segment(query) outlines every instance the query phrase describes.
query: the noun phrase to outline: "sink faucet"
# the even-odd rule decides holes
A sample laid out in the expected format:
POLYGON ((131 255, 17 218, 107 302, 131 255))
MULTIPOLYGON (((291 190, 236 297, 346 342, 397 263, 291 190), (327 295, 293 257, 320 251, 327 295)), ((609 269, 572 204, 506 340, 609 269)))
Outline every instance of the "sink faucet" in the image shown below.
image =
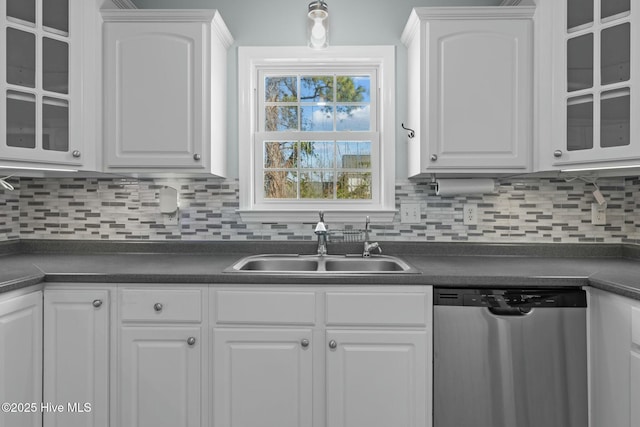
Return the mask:
POLYGON ((368 257, 372 254, 370 252, 377 249, 382 254, 382 250, 378 242, 369 242, 370 222, 370 217, 366 215, 365 226, 365 240, 364 244, 363 257, 368 257))
POLYGON ((320 219, 315 228, 315 233, 318 237, 318 244, 317 251, 318 255, 323 256, 327 254, 327 241, 328 233, 327 226, 324 221, 324 211, 319 212, 320 219))

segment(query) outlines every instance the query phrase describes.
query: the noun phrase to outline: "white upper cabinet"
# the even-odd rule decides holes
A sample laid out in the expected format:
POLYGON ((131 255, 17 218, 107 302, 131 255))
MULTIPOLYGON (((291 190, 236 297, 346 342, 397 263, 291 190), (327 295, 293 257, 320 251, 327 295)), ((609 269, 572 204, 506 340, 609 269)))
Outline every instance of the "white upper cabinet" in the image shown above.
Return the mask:
POLYGON ((99 42, 94 33, 99 21, 98 5, 93 1, 78 0, 1 0, 0 5, 0 21, 3 49, 0 58, 0 130, 0 166, 35 166, 50 167, 56 165, 72 169, 95 167, 94 146, 100 142, 96 137, 96 98, 100 82, 96 77, 95 64, 99 42))
POLYGON ((233 40, 219 13, 214 10, 117 10, 104 12, 104 117, 105 121, 104 142, 105 170, 111 172, 157 172, 170 171, 204 173, 224 176, 226 171, 226 88, 227 50, 233 40))
POLYGON ((639 3, 629 0, 543 0, 539 2, 539 15, 537 19, 537 72, 541 91, 539 101, 539 169, 596 168, 637 164, 640 157, 640 130, 637 120, 631 122, 631 117, 637 117, 640 112, 640 95, 637 88, 640 33, 630 11, 639 3))
POLYGON ((409 177, 427 173, 523 173, 531 170, 532 114, 532 73, 533 69, 532 22, 534 7, 518 7, 467 7, 440 8, 426 7, 414 8, 401 39, 408 49, 408 115, 405 125, 415 131, 415 137, 408 140, 408 163, 409 177))

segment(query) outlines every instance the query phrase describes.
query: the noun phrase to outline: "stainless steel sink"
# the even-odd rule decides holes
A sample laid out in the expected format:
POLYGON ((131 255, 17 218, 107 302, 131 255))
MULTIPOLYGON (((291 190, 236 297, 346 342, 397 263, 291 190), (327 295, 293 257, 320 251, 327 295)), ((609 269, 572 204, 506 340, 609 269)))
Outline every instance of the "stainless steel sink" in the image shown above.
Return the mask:
POLYGON ((328 255, 324 256, 314 255, 255 255, 244 258, 225 270, 227 272, 278 273, 341 274, 399 274, 419 274, 420 272, 404 261, 396 257, 379 255, 368 257, 353 255, 328 255))

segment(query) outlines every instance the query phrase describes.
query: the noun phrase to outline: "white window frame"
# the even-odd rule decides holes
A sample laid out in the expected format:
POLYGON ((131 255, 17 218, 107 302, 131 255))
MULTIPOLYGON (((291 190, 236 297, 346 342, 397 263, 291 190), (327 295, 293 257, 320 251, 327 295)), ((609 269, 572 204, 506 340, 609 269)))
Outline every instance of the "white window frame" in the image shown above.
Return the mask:
MULTIPOLYGON (((395 207, 395 46, 336 46, 319 51, 304 47, 238 47, 239 177, 239 213, 243 222, 313 222, 318 220, 318 211, 324 211, 326 222, 362 222, 365 216, 370 216, 372 222, 391 222, 396 212, 395 207), (320 75, 330 70, 338 71, 345 68, 350 69, 375 68, 377 87, 371 86, 372 97, 376 100, 377 112, 372 124, 378 128, 362 133, 363 138, 372 140, 372 175, 373 191, 371 200, 298 200, 278 201, 262 200, 256 196, 263 178, 256 175, 256 164, 262 161, 262 152, 256 149, 256 135, 260 130, 258 123, 259 112, 258 87, 261 73, 282 70, 283 74, 302 69, 307 73, 320 75), (373 164, 373 157, 378 157, 378 165, 373 164)), ((359 132, 354 132, 354 140, 361 139, 359 132)), ((262 167, 258 171, 262 175, 262 167)))

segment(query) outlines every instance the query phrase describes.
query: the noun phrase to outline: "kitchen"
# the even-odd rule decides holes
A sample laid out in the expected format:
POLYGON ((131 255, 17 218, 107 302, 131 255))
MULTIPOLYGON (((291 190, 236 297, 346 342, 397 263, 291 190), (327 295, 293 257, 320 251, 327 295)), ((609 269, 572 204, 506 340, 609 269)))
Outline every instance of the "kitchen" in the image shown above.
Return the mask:
MULTIPOLYGON (((208 163, 204 172, 176 166, 144 173, 133 166, 103 167, 116 158, 100 144, 111 119, 107 102, 102 108, 101 88, 115 74, 102 70, 102 21, 108 14, 84 5, 84 39, 74 63, 83 71, 81 81, 70 78, 69 95, 43 90, 45 98, 58 98, 70 105, 68 151, 47 150, 17 159, 13 150, 0 151, 5 179, 15 189, 0 191, 0 223, 3 293, 45 288, 45 306, 40 318, 53 315, 57 296, 88 304, 101 315, 102 333, 89 335, 103 338, 93 363, 114 364, 94 379, 94 393, 110 404, 100 406, 94 398, 93 424, 80 418, 56 421, 69 425, 137 425, 130 418, 138 409, 123 397, 124 379, 133 367, 119 351, 137 340, 135 333, 160 334, 158 340, 184 327, 200 351, 195 362, 204 374, 224 370, 206 357, 220 350, 212 342, 243 326, 291 331, 308 329, 314 358, 302 360, 314 380, 303 382, 313 396, 300 401, 299 413, 313 414, 284 425, 332 425, 338 409, 318 409, 331 405, 321 366, 327 356, 312 344, 326 340, 324 326, 339 333, 373 326, 363 321, 329 323, 323 316, 331 293, 323 285, 341 283, 347 293, 372 291, 363 285, 394 285, 376 292, 421 294, 426 300, 421 316, 432 319, 431 285, 454 286, 459 284, 530 286, 588 286, 592 300, 589 320, 598 319, 617 332, 595 335, 611 349, 627 349, 611 355, 593 349, 591 358, 611 364, 591 373, 591 384, 606 385, 607 389, 595 387, 591 396, 591 425, 634 425, 639 392, 630 377, 638 378, 637 249, 640 222, 637 169, 561 172, 582 167, 633 166, 638 154, 633 141, 614 154, 549 146, 564 143, 554 113, 567 110, 567 96, 557 97, 557 72, 548 73, 559 53, 552 49, 557 31, 545 31, 556 16, 552 3, 540 1, 529 13, 532 33, 530 72, 522 71, 520 77, 529 75, 531 91, 529 119, 524 137, 529 147, 524 169, 499 166, 489 171, 474 171, 473 176, 494 178, 492 191, 438 195, 433 181, 470 177, 449 167, 430 164, 429 153, 413 150, 416 142, 431 147, 426 124, 413 117, 412 96, 422 91, 409 89, 410 57, 404 33, 413 7, 454 6, 497 6, 502 2, 406 2, 372 6, 361 2, 329 5, 329 48, 392 46, 394 78, 383 95, 384 106, 393 105, 392 128, 384 127, 383 141, 396 140, 392 153, 385 153, 382 187, 389 188, 381 210, 351 209, 351 216, 326 209, 325 219, 330 231, 360 232, 371 217, 367 240, 379 242, 384 254, 398 255, 423 271, 420 275, 339 278, 336 283, 320 277, 266 274, 247 288, 266 300, 273 296, 262 287, 268 284, 278 296, 294 290, 303 307, 315 307, 318 317, 310 320, 304 313, 292 320, 267 321, 261 326, 257 307, 252 321, 219 313, 221 299, 228 298, 229 308, 240 301, 233 285, 249 280, 222 271, 246 254, 294 253, 315 254, 317 237, 314 231, 319 219, 317 206, 291 216, 278 212, 258 212, 258 220, 247 212, 246 170, 243 117, 245 100, 240 93, 241 61, 256 54, 250 47, 275 47, 273 56, 293 45, 309 58, 324 54, 307 47, 306 3, 297 5, 290 1, 253 9, 231 2, 188 2, 188 7, 217 9, 227 29, 221 42, 226 48, 226 102, 210 118, 225 113, 226 140, 216 150, 227 160, 215 165, 213 153, 199 153, 208 163), (186 283, 183 310, 162 322, 119 306, 119 302, 145 304, 145 286, 166 298, 176 297, 170 283, 186 283), (165 211, 159 195, 166 186, 177 190, 165 211), (593 212, 606 205, 603 225, 593 224, 593 212), (44 167, 81 170, 77 172, 26 170, 19 167, 44 167), (81 92, 84 107, 80 116, 70 96, 81 92), (410 163, 424 156, 426 165, 410 163), (411 220, 401 215, 418 210, 411 220), (207 333, 209 324, 221 333, 207 333), (405 126, 417 133, 410 139, 405 126), (596 189, 606 201, 599 204, 596 189)), ((227 407, 218 383, 199 380, 183 410, 199 416, 174 425, 234 425, 212 409, 217 404, 227 407)), ((73 341, 72 324, 44 335, 44 343, 33 342, 32 352, 44 346, 44 401, 67 404, 46 380, 54 365, 47 365, 48 347, 67 355, 57 343, 73 341)), ((424 352, 430 359, 430 319, 395 325, 426 338, 424 352)), ((327 243, 328 254, 362 252, 362 243, 341 242, 336 236, 327 243)), ((140 0, 134 3, 141 8, 186 8, 187 2, 140 0)), ((405 425, 431 425, 429 402, 414 412, 424 414, 405 425)), ((617 19, 626 24, 629 14, 612 13, 605 30, 617 19)), ((582 86, 581 99, 597 99, 598 93, 582 86)), ((183 151, 175 156, 192 163, 194 154, 183 151)), ((16 83, 9 84, 8 92, 29 92, 16 83)), ((614 83, 605 88, 615 96, 622 84, 614 83)), ((52 414, 44 414, 44 425, 56 425, 52 414)), ((125 122, 155 120, 152 114, 125 122)), ((143 422, 161 425, 159 419, 142 417, 143 422)), ((590 28, 580 24, 576 34, 587 34, 590 28)), ((43 384, 32 384, 36 394, 42 395, 43 384)), ((424 384, 430 382, 430 371, 425 371, 424 384)), ((150 396, 144 407, 157 405, 150 396)), ((149 364, 149 373, 163 368, 149 364)), ((437 161, 447 161, 445 150, 437 161)), ((2 401, 15 401, 4 393, 2 401)))

